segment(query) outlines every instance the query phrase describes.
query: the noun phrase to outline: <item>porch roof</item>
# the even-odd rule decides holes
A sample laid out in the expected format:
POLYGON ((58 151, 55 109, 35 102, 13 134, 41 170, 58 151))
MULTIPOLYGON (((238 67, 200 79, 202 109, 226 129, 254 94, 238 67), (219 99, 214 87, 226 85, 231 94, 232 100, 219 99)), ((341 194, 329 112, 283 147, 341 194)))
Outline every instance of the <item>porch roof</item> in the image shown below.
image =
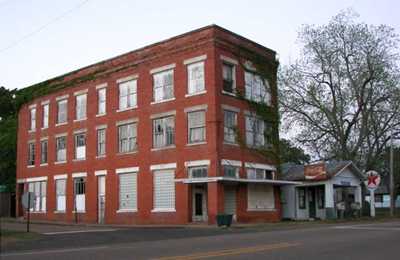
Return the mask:
POLYGON ((214 182, 229 182, 248 183, 252 183, 271 184, 276 186, 287 185, 296 185, 303 184, 300 182, 281 180, 258 179, 236 178, 227 177, 221 176, 216 177, 194 178, 187 178, 175 179, 175 182, 181 182, 187 184, 203 183, 214 182))

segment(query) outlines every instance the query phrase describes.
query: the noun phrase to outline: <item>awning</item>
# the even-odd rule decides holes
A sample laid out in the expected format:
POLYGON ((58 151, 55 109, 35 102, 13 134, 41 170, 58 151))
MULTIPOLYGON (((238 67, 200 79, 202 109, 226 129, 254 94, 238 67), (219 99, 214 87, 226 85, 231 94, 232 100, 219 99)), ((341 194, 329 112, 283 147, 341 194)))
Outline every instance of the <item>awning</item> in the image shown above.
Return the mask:
POLYGON ((279 180, 257 179, 237 178, 233 178, 220 176, 218 177, 194 178, 187 178, 175 179, 175 182, 181 182, 185 184, 207 183, 212 182, 227 182, 248 183, 252 183, 271 184, 276 186, 287 185, 296 185, 303 184, 300 182, 291 181, 279 180))

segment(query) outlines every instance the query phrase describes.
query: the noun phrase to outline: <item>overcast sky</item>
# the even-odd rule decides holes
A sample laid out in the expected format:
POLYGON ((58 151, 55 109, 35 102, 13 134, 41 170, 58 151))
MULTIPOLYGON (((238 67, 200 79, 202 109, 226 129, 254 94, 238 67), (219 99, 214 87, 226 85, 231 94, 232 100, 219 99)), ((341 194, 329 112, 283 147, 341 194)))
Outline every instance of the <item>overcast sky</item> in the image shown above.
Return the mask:
POLYGON ((397 33, 400 33, 400 1, 392 0, 375 0, 295 1, 280 0, 268 1, 233 1, 208 0, 194 1, 174 1, 94 0, 71 0, 65 1, 43 0, 0 0, 0 85, 9 88, 22 88, 91 64, 200 27, 215 23, 230 30, 275 50, 279 53, 281 62, 285 63, 296 57, 298 47, 296 43, 297 31, 302 24, 323 24, 340 11, 350 7, 360 14, 360 21, 372 24, 386 24, 396 28, 397 33))

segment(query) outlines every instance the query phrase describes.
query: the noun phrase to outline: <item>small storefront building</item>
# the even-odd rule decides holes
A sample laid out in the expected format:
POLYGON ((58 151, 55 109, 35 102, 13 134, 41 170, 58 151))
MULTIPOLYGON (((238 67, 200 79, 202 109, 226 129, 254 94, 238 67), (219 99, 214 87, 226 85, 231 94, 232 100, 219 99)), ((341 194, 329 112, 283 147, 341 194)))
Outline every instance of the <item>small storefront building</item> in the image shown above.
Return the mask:
POLYGON ((313 219, 332 219, 357 216, 360 212, 362 203, 362 188, 364 177, 363 173, 350 161, 335 161, 331 162, 324 162, 308 165, 301 165, 287 164, 282 167, 283 174, 282 178, 289 181, 298 181, 303 183, 301 184, 281 187, 282 219, 304 220, 313 219))

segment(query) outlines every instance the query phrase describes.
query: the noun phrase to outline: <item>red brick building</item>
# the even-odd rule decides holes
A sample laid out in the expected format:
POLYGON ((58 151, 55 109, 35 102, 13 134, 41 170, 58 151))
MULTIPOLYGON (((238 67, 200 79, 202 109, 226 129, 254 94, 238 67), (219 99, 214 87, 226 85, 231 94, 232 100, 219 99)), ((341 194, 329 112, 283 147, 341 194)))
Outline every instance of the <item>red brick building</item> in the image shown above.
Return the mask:
MULTIPOLYGON (((265 221, 279 221, 281 214, 278 186, 287 183, 276 179, 276 162, 262 156, 251 148, 258 145, 267 146, 270 140, 263 134, 268 130, 277 131, 253 115, 247 102, 238 98, 236 92, 244 93, 248 98, 275 106, 278 98, 270 94, 269 87, 276 84, 276 69, 275 52, 269 49, 220 27, 212 25, 112 58, 30 87, 35 97, 22 106, 19 112, 17 176, 17 196, 28 190, 35 193, 35 204, 31 210, 32 219, 42 219, 46 220, 135 224, 181 224, 199 221, 214 223, 217 213, 232 213, 238 222, 265 221), (240 50, 253 53, 272 65, 270 81, 262 80, 246 57, 239 57, 240 50), (248 147, 238 140, 243 139, 248 147)), ((17 216, 24 214, 18 198, 17 216)))

